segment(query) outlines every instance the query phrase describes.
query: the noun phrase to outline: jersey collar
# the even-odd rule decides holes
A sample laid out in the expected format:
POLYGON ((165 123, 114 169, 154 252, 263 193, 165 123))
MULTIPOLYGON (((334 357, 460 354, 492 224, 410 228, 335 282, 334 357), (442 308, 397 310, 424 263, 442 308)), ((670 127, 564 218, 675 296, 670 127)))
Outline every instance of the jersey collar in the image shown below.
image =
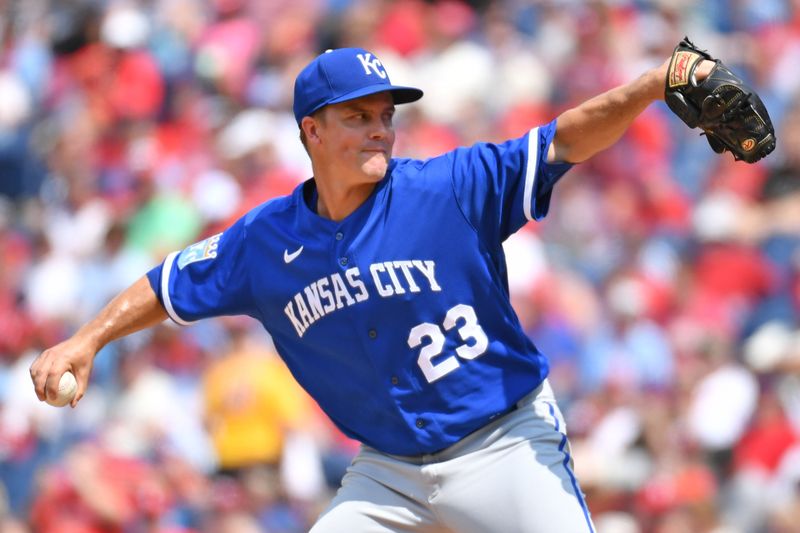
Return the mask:
POLYGON ((343 228, 359 228, 365 223, 376 202, 382 202, 389 188, 393 171, 396 166, 396 160, 392 159, 383 179, 377 183, 374 189, 367 199, 355 210, 341 221, 334 221, 321 216, 316 211, 316 204, 318 196, 316 185, 314 178, 310 178, 296 188, 293 194, 295 204, 297 205, 296 226, 303 233, 309 232, 315 234, 333 232, 343 228))

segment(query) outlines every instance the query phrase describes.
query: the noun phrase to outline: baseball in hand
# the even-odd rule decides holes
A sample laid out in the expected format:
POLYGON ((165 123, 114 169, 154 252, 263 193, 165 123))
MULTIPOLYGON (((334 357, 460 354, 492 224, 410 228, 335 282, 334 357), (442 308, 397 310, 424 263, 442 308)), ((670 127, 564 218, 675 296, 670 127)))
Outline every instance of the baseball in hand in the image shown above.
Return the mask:
POLYGON ((71 372, 67 371, 62 376, 59 382, 58 392, 55 399, 46 398, 48 404, 57 407, 63 407, 70 403, 77 393, 77 382, 75 377, 71 372))

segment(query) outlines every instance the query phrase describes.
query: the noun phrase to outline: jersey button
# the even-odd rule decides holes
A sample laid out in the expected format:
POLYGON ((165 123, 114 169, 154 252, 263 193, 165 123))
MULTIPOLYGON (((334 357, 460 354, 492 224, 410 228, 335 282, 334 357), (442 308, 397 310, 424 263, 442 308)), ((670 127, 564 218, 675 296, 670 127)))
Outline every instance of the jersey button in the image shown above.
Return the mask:
POLYGON ((416 421, 416 427, 421 429, 424 428, 425 424, 425 422, 423 419, 419 418, 416 421))
POLYGON ((368 331, 368 335, 370 339, 374 339, 377 338, 377 332, 375 329, 371 329, 368 331))
POLYGON ((335 238, 337 241, 341 241, 343 238, 343 234, 342 232, 338 232, 335 234, 335 238))
POLYGON ((393 385, 397 385, 399 382, 399 380, 397 376, 392 376, 391 378, 391 382, 393 385))
POLYGON ((347 257, 341 257, 339 260, 339 262, 341 266, 345 266, 348 264, 348 260, 347 257))

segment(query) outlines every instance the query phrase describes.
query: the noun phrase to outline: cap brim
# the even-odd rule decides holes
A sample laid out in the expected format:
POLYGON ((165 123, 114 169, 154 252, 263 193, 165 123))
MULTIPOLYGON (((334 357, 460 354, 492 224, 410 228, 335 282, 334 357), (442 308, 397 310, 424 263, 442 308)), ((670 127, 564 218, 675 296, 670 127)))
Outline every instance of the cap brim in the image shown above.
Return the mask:
POLYGON ((419 100, 424 94, 422 90, 416 88, 410 87, 380 84, 364 87, 357 90, 338 97, 329 101, 325 105, 340 103, 382 92, 391 92, 395 104, 401 104, 410 103, 419 100))

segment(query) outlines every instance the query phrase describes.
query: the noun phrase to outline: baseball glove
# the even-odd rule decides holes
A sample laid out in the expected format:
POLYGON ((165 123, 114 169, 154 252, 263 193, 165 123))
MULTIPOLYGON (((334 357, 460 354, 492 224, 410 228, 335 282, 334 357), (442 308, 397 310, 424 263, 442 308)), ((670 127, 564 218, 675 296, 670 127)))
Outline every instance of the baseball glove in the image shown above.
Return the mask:
POLYGON ((774 129, 768 113, 759 96, 719 60, 711 57, 706 51, 698 49, 688 38, 684 38, 675 48, 670 63, 666 81, 665 98, 669 108, 691 128, 699 127, 703 130, 711 147, 716 153, 731 152, 736 160, 754 163, 772 152, 776 145, 774 129), (696 67, 705 59, 716 63, 706 79, 698 83, 694 75, 696 67))

